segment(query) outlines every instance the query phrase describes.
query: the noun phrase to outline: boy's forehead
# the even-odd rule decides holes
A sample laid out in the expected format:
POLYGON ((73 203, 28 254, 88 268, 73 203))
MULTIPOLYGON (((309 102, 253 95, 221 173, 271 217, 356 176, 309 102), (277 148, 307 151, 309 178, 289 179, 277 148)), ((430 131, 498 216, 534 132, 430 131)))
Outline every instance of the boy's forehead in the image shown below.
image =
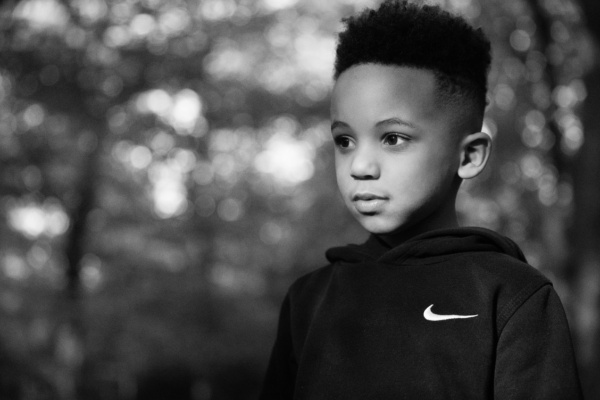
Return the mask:
POLYGON ((423 116, 437 110, 436 91, 436 83, 434 73, 428 70, 406 67, 381 65, 377 64, 361 64, 352 67, 342 73, 335 82, 332 94, 331 109, 332 117, 342 113, 348 113, 353 114, 357 111, 365 112, 370 111, 375 113, 382 112, 389 112, 391 108, 401 108, 397 111, 417 112, 423 116))

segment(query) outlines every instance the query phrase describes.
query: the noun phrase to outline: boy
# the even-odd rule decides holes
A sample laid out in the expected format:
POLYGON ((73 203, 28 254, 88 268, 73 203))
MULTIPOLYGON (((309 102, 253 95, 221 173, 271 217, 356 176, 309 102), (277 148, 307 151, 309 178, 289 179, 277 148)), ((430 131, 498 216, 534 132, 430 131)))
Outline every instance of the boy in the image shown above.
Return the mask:
POLYGON ((346 206, 371 235, 365 244, 329 249, 326 255, 331 264, 297 280, 289 290, 282 307, 277 336, 260 399, 580 399, 581 393, 565 314, 551 283, 527 263, 520 249, 511 240, 483 228, 458 228, 454 204, 461 180, 476 177, 487 164, 491 143, 490 137, 481 131, 490 61, 490 44, 481 31, 439 8, 387 0, 376 10, 368 10, 345 21, 347 26, 339 36, 331 110, 337 181, 346 206))

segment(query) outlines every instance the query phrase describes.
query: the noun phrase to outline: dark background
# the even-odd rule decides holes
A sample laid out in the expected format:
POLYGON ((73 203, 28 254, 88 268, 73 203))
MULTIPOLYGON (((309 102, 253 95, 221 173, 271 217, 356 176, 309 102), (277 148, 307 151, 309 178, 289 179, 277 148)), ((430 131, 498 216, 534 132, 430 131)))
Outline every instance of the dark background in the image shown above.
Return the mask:
MULTIPOLYGON (((325 264, 324 250, 332 245, 361 241, 365 237, 339 201, 334 180, 328 117, 335 33, 341 28, 340 18, 377 1, 267 0, 13 0, 0 3, 0 398, 5 399, 255 399, 274 336, 279 305, 289 284, 298 276, 325 264)), ((437 2, 464 15, 485 30, 494 44, 494 64, 490 79, 490 105, 485 127, 497 140, 490 169, 461 190, 457 205, 463 224, 486 226, 508 235, 521 245, 531 263, 553 281, 568 313, 587 399, 600 398, 599 308, 600 304, 600 165, 600 77, 598 47, 600 36, 600 4, 595 0, 449 0, 437 2)))

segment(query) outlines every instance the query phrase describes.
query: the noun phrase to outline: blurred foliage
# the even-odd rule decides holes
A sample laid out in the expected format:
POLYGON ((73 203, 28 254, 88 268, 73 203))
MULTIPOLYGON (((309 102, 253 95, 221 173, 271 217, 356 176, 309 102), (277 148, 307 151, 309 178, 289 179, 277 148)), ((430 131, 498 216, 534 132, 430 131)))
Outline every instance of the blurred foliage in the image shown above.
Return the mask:
MULTIPOLYGON (((279 304, 292 279, 325 264, 324 250, 332 245, 362 241, 365 235, 351 219, 337 195, 329 137, 328 106, 336 33, 341 27, 340 18, 377 1, 261 0, 18 0, 0 5, 0 321, 0 397, 10 399, 239 399, 255 397, 273 339, 279 304)), ((580 108, 588 93, 584 78, 596 60, 578 5, 572 0, 447 0, 438 2, 482 26, 493 42, 495 60, 490 79, 490 105, 485 127, 496 139, 494 159, 482 178, 463 186, 457 206, 463 223, 489 227, 513 237, 523 248, 530 262, 552 278, 569 310, 572 293, 568 279, 570 250, 568 234, 574 210, 571 164, 585 140, 580 108)), ((595 323, 594 314, 580 325, 595 323)))

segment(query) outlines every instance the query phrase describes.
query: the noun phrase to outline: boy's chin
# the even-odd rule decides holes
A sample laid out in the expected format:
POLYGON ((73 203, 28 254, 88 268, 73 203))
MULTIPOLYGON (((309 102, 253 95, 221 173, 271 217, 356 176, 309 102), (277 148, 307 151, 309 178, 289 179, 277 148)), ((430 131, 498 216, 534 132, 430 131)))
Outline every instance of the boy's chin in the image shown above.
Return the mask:
POLYGON ((397 224, 392 223, 388 220, 378 220, 375 218, 372 217, 368 218, 359 218, 359 222, 363 228, 372 234, 379 235, 383 235, 392 234, 399 231, 403 230, 402 224, 397 224))
MULTIPOLYGON (((372 234, 390 237, 390 238, 407 239, 413 236, 432 229, 434 228, 425 222, 427 221, 408 221, 405 219, 399 218, 393 219, 388 215, 382 216, 359 216, 358 221, 365 230, 372 234)), ((439 226, 440 228, 445 226, 439 226)))

